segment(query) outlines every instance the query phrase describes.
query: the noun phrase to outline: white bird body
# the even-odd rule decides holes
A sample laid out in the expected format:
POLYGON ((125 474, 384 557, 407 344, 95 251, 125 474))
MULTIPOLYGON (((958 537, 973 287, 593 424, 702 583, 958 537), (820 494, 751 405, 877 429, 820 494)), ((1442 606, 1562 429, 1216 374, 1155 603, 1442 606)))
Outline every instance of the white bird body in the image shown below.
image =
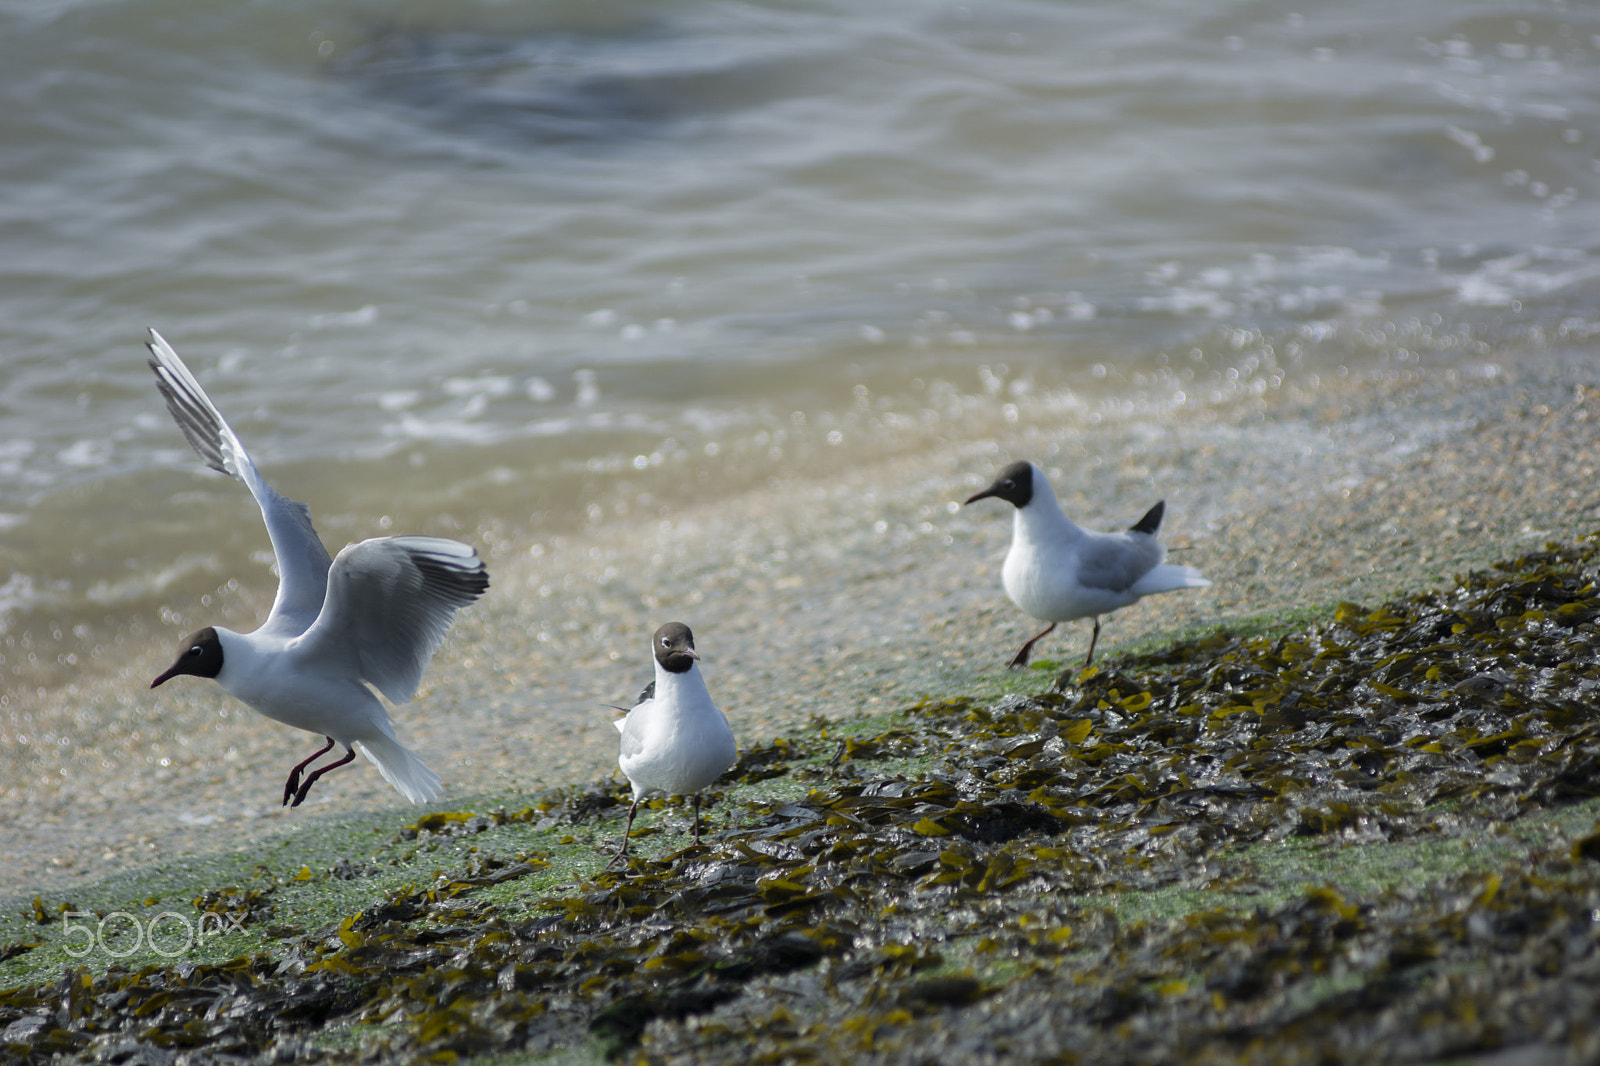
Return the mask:
POLYGON ((653 795, 692 795, 711 785, 737 758, 737 744, 725 715, 713 702, 697 664, 682 673, 669 672, 659 662, 655 664, 654 693, 631 709, 627 716, 614 722, 622 735, 619 766, 631 783, 636 800, 653 795))
POLYGON ((358 750, 376 766, 382 776, 412 803, 423 803, 442 795, 442 780, 422 759, 398 741, 390 715, 371 689, 316 643, 299 636, 285 640, 259 629, 248 635, 213 626, 222 648, 224 663, 214 679, 224 691, 266 717, 292 727, 329 737, 345 748, 358 750))
POLYGON ((259 503, 280 571, 280 586, 263 626, 248 634, 211 626, 188 637, 175 664, 152 683, 153 688, 180 674, 214 678, 222 689, 263 715, 292 727, 323 735, 330 744, 292 770, 285 788, 284 804, 299 805, 311 784, 326 771, 349 762, 358 748, 409 801, 422 802, 441 796, 440 777, 397 740, 391 719, 372 687, 398 704, 413 698, 424 669, 446 634, 455 611, 476 599, 489 585, 474 548, 453 540, 416 536, 381 537, 347 546, 331 561, 311 523, 307 506, 278 495, 261 476, 241 443, 176 352, 152 329, 149 361, 173 418, 206 464, 243 482, 259 503), (313 770, 301 783, 301 771, 336 742, 346 748, 346 758, 313 770))
POLYGON ((388 718, 380 703, 367 686, 330 663, 300 636, 286 640, 260 631, 244 634, 214 626, 222 646, 224 662, 214 681, 224 690, 266 717, 295 728, 333 736, 339 742, 350 742, 380 729, 375 724, 388 718))
MULTIPOLYGON (((968 504, 987 497, 1003 498, 1014 505, 1013 537, 1002 568, 1002 584, 1009 598, 1025 613, 1052 625, 1024 645, 1010 665, 1025 665, 1033 643, 1060 623, 1088 617, 1095 619, 1095 638, 1099 630, 1099 616, 1130 605, 1147 595, 1210 585, 1196 568, 1164 563, 1166 549, 1155 537, 1165 506, 1159 502, 1131 529, 1109 533, 1090 531, 1066 518, 1042 470, 1036 464, 1021 462, 1007 466, 991 487, 967 499, 968 504)), ((1084 665, 1092 660, 1094 640, 1084 665)))

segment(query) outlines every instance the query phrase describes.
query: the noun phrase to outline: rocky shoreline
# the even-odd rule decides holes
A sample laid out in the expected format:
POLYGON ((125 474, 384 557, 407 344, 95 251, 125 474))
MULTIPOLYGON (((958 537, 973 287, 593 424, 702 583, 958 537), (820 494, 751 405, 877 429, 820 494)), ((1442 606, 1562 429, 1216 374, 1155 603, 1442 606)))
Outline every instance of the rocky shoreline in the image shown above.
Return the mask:
MULTIPOLYGON (((483 603, 464 614, 415 701, 397 714, 402 732, 445 777, 453 805, 514 804, 538 789, 587 781, 614 768, 617 742, 604 705, 629 699, 649 676, 642 635, 669 617, 689 621, 700 638, 710 685, 743 742, 803 734, 812 718, 878 713, 924 698, 1010 691, 1000 665, 1031 624, 1000 595, 997 570, 1011 526, 1003 515, 952 507, 1013 455, 1043 461, 1068 511, 1093 528, 1124 526, 1158 497, 1169 501, 1165 533, 1179 561, 1199 566, 1215 584, 1202 592, 1149 599, 1110 618, 1101 642, 1111 652, 1211 626, 1293 621, 1344 599, 1378 600, 1600 525, 1594 482, 1594 394, 1584 353, 1543 353, 1495 366, 1392 366, 1345 378, 1290 373, 1279 388, 1178 411, 1136 406, 1028 410, 1017 424, 973 416, 910 454, 891 447, 828 469, 813 463, 782 480, 710 502, 607 522, 565 542, 505 528, 481 532, 495 587, 483 603)), ((270 805, 286 766, 306 754, 296 736, 199 686, 148 691, 148 681, 171 654, 166 634, 147 633, 119 650, 126 660, 54 692, 27 693, 31 735, 48 740, 0 751, 0 799, 14 816, 0 831, 0 899, 88 885, 120 871, 317 836, 320 821, 350 812, 393 812, 394 795, 375 773, 349 772, 291 816, 270 805)), ((265 611, 274 582, 220 594, 205 618, 247 627, 265 611)), ((1083 635, 1067 626, 1039 651, 1064 663, 1081 654, 1083 635)), ((171 622, 175 640, 191 619, 171 622)))
POLYGON ((683 848, 687 806, 660 804, 641 819, 640 858, 606 872, 625 799, 617 781, 542 793, 523 809, 466 810, 348 824, 313 854, 300 850, 190 871, 155 893, 50 898, 0 925, 0 1041, 15 1061, 191 1062, 380 1061, 677 1062, 1434 1062, 1504 1052, 1517 1062, 1600 1062, 1600 828, 1600 665, 1600 538, 1544 548, 1407 600, 1334 606, 1313 624, 1250 634, 1219 631, 1054 678, 1039 670, 1014 694, 930 700, 747 749, 716 799, 705 846, 683 848), (226 916, 231 928, 176 960, 128 947, 136 925, 176 912, 226 916), (68 907, 102 937, 85 959, 68 958, 68 907))

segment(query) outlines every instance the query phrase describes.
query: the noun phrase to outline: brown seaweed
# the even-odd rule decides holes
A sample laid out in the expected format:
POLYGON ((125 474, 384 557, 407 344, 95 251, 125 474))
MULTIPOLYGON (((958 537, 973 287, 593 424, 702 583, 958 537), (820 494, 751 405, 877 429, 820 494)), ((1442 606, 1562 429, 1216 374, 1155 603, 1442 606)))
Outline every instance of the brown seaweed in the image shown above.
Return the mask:
MULTIPOLYGON (((630 1062, 1406 1062, 1538 1043, 1590 1062, 1600 1053, 1600 826, 1562 835, 1547 813, 1592 810, 1600 788, 1599 544, 1592 538, 1466 576, 1450 589, 1370 608, 1345 603, 1308 631, 1272 637, 1214 635, 1061 677, 1050 691, 991 702, 955 698, 914 705, 890 729, 751 747, 728 777, 746 789, 798 782, 779 798, 745 799, 742 820, 705 843, 595 873, 522 909, 486 896, 546 868, 546 854, 474 855, 463 867, 386 895, 340 921, 222 964, 67 970, 56 981, 0 992, 0 1046, 17 1062, 420 1061, 593 1045, 630 1062)), ((623 808, 616 782, 547 794, 520 811, 432 813, 401 831, 402 842, 471 836, 501 825, 613 827, 623 808)), ((272 895, 220 891, 195 903, 255 921, 271 914, 272 895)))

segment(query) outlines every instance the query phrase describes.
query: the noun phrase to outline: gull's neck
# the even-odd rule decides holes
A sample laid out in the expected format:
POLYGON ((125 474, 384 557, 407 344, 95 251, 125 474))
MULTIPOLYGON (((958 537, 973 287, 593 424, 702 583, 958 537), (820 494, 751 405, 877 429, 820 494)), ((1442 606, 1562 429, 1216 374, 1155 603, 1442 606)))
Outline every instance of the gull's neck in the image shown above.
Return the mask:
POLYGON ((689 670, 679 673, 668 671, 658 661, 655 665, 655 698, 668 710, 680 713, 694 710, 701 706, 711 704, 710 696, 697 663, 690 666, 689 670))
POLYGON ((237 685, 255 675, 261 667, 261 656, 256 644, 251 638, 255 634, 243 634, 218 626, 212 626, 222 650, 223 659, 221 669, 214 679, 218 685, 231 694, 238 695, 235 689, 237 685))
POLYGON ((1031 497, 1027 505, 1014 509, 1014 539, 1020 541, 1034 543, 1078 538, 1084 532, 1065 516, 1043 471, 1034 465, 1031 497))

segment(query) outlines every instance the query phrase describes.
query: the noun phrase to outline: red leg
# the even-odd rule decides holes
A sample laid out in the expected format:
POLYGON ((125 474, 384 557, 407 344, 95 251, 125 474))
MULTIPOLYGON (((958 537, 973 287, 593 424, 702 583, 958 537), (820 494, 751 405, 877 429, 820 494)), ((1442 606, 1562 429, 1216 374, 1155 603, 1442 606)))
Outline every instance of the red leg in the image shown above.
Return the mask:
POLYGON ((640 800, 636 798, 630 807, 627 822, 622 840, 622 846, 620 851, 606 867, 607 870, 623 861, 626 857, 631 829, 640 800))
POLYGON ((1027 665, 1034 644, 1054 630, 1058 623, 1052 623, 1027 641, 1011 660, 1006 664, 1010 668, 1019 668, 1027 665))
POLYGON ((1097 616, 1094 621, 1091 643, 1083 665, 1085 669, 1091 664, 1093 655, 1100 630, 1100 624, 1097 616))
POLYGON ((355 759, 356 754, 353 748, 347 748, 345 757, 325 765, 311 772, 301 784, 290 806, 297 807, 304 801, 312 785, 321 777, 328 772, 350 763, 355 759))
POLYGON ((306 767, 331 749, 335 743, 333 737, 326 737, 327 744, 294 767, 287 779, 284 790, 283 805, 289 806, 299 788, 301 776, 306 767))
POLYGON ((693 802, 693 842, 697 847, 700 843, 700 813, 701 797, 699 793, 695 793, 692 798, 693 802))

